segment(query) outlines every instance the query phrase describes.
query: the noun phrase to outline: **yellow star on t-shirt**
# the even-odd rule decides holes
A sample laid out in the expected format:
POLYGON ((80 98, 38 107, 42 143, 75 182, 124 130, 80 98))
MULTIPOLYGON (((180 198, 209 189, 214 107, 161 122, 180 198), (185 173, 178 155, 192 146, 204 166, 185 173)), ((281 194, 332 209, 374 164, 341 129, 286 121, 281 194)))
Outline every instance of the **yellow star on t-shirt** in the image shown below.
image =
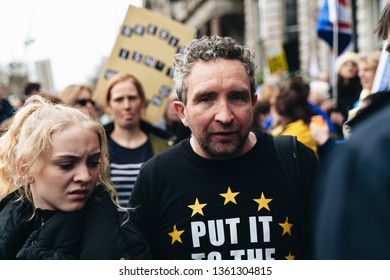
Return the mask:
POLYGON ((225 198, 224 205, 225 205, 229 202, 234 202, 232 203, 237 204, 236 199, 235 201, 235 196, 236 196, 240 193, 238 192, 232 192, 229 186, 228 189, 226 193, 222 193, 218 194, 225 198))
POLYGON ((269 199, 265 198, 264 194, 262 191, 261 196, 259 199, 253 199, 255 202, 259 204, 258 207, 258 211, 259 211, 263 208, 268 209, 266 210, 270 211, 270 209, 268 205, 268 203, 272 201, 272 199, 269 199))
POLYGON ((174 225, 173 230, 172 232, 168 233, 172 238, 171 246, 175 241, 181 242, 179 243, 182 243, 182 241, 180 237, 180 235, 185 231, 183 230, 178 231, 176 227, 176 225, 174 225))
POLYGON ((291 254, 291 252, 290 250, 288 256, 285 256, 285 259, 288 260, 295 260, 295 256, 291 254))
POLYGON ((286 217, 286 219, 284 223, 279 223, 279 224, 283 229, 283 231, 282 236, 286 234, 287 232, 291 237, 291 228, 293 225, 294 224, 290 224, 288 221, 288 217, 286 217))
POLYGON ((191 217, 192 217, 196 214, 198 213, 202 215, 203 217, 204 215, 202 208, 204 208, 207 204, 208 203, 201 204, 199 203, 198 198, 196 198, 195 203, 196 204, 190 205, 187 206, 193 210, 192 213, 191 217))

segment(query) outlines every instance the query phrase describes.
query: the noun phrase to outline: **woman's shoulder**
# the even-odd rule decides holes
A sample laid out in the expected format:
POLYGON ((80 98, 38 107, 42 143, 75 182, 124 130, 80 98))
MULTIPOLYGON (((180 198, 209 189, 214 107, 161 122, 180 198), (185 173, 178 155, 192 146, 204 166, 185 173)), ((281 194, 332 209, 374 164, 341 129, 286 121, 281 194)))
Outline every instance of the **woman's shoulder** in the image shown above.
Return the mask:
POLYGON ((125 249, 123 257, 126 259, 141 260, 151 259, 151 254, 150 249, 145 239, 136 226, 129 220, 121 227, 124 244, 125 249))
POLYGON ((6 196, 2 199, 0 201, 0 211, 11 201, 14 199, 15 199, 15 192, 11 193, 6 196))
POLYGON ((7 205, 15 209, 22 209, 31 208, 31 203, 28 201, 22 198, 18 190, 16 190, 6 196, 1 200, 0 201, 0 212, 4 211, 3 210, 7 205))

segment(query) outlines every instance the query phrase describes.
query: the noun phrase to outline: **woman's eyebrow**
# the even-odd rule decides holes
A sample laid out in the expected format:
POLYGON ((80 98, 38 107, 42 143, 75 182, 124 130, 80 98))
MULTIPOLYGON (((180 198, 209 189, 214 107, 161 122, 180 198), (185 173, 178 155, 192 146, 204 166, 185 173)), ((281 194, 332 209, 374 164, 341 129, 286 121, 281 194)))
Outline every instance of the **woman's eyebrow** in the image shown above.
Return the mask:
MULTIPOLYGON (((76 159, 80 158, 80 156, 72 154, 61 154, 53 156, 54 159, 76 159)), ((87 156, 89 157, 99 157, 103 154, 100 151, 89 155, 87 156)))

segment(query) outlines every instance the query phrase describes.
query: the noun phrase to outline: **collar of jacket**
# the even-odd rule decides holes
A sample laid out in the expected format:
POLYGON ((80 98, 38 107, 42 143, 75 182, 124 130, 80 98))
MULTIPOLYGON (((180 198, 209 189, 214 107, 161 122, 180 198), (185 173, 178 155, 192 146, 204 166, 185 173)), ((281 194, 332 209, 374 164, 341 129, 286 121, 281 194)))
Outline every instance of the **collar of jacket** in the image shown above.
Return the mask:
POLYGON ((344 123, 346 125, 350 127, 351 129, 359 124, 368 118, 372 115, 379 111, 383 108, 388 107, 386 106, 390 104, 390 92, 388 91, 383 91, 385 92, 380 92, 369 95, 370 103, 368 106, 357 111, 356 116, 344 123))
MULTIPOLYGON (((174 138, 174 135, 167 131, 152 125, 146 121, 142 120, 140 122, 140 127, 142 131, 148 135, 153 134, 160 138, 167 139, 167 140, 170 139, 174 138)), ((105 130, 107 135, 109 135, 113 132, 114 128, 114 122, 111 122, 103 126, 105 130)))

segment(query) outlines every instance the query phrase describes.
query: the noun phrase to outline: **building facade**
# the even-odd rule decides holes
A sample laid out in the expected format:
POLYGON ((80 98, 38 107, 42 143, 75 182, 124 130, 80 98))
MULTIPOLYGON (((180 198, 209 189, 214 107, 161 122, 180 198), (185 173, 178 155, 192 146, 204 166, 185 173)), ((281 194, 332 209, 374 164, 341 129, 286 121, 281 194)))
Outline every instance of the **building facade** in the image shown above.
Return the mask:
MULTIPOLYGON (((308 79, 312 79, 321 72, 328 73, 332 62, 332 55, 330 47, 317 36, 316 28, 318 12, 324 0, 275 0, 271 1, 263 0, 144 0, 145 7, 172 18, 197 29, 197 37, 214 34, 233 37, 240 43, 245 45, 255 52, 259 72, 265 77, 270 77, 270 69, 267 59, 268 51, 274 49, 282 49, 287 60, 289 73, 296 72, 308 79)), ((380 12, 388 0, 348 0, 348 10, 353 28, 353 41, 347 49, 361 53, 368 52, 381 47, 381 42, 374 33, 374 29, 378 21, 380 12)))

